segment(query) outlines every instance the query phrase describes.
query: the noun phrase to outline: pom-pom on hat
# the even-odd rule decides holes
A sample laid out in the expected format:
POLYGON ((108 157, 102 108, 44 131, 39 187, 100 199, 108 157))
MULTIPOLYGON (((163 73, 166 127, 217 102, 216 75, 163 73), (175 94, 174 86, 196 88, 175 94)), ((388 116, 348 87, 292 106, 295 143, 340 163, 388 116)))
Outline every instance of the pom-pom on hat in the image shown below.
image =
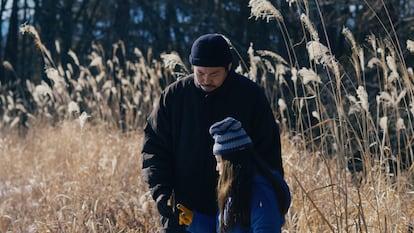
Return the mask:
POLYGON ((192 65, 206 67, 227 67, 232 61, 232 56, 230 46, 221 34, 205 34, 196 39, 192 45, 191 52, 189 56, 189 60, 192 65))
POLYGON ((214 140, 215 140, 213 148, 213 155, 225 155, 233 152, 240 151, 253 146, 252 141, 250 137, 249 137, 239 121, 231 117, 228 117, 223 120, 215 123, 210 127, 209 131, 214 140))

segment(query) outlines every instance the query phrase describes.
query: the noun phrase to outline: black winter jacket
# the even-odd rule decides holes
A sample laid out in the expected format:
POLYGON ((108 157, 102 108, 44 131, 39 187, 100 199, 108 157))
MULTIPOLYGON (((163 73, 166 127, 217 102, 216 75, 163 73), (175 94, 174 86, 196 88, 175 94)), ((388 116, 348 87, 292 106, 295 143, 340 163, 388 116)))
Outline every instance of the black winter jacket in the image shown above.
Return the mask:
POLYGON ((243 127, 252 139, 255 149, 262 159, 274 169, 279 171, 283 175, 279 129, 269 104, 262 88, 247 78, 231 70, 222 85, 212 92, 205 92, 195 84, 193 75, 176 81, 167 87, 162 93, 158 102, 150 116, 144 131, 144 142, 142 152, 144 178, 149 185, 154 200, 161 194, 169 195, 174 191, 175 203, 181 203, 188 208, 204 214, 215 215, 217 211, 216 195, 217 173, 215 169, 216 163, 212 152, 213 140, 209 133, 209 127, 214 123, 230 116, 240 121, 243 127))

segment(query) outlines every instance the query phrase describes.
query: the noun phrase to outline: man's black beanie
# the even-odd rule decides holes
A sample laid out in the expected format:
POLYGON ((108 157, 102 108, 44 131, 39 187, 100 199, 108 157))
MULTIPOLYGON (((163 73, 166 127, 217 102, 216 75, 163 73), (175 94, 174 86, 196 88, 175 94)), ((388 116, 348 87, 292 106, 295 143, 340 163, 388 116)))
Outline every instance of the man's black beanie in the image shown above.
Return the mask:
POLYGON ((221 34, 205 34, 196 39, 192 45, 191 52, 189 56, 189 60, 192 65, 206 67, 227 67, 232 61, 232 56, 230 46, 221 34))

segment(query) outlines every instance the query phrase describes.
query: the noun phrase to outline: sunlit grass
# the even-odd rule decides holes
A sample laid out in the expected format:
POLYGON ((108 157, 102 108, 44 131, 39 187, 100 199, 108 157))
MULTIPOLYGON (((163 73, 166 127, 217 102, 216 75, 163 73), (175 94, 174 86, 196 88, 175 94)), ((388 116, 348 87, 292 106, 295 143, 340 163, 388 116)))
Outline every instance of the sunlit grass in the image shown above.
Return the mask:
MULTIPOLYGON (((273 51, 255 50, 252 44, 247 52, 248 61, 242 61, 235 71, 247 75, 264 88, 282 128, 283 159, 287 179, 293 194, 292 206, 286 218, 285 232, 412 232, 414 220, 413 152, 414 130, 412 119, 414 112, 414 71, 404 62, 404 55, 414 53, 414 42, 410 40, 400 46, 395 38, 382 38, 374 34, 367 35, 366 44, 358 44, 350 30, 344 26, 342 32, 349 46, 349 62, 339 62, 328 45, 320 40, 326 33, 317 31, 308 15, 297 15, 304 32, 304 41, 293 43, 283 19, 283 14, 268 1, 251 1, 251 18, 269 22, 276 21, 287 49, 287 58, 273 51), (301 46, 306 53, 307 62, 297 60, 296 51, 301 46)), ((36 30, 31 25, 22 25, 22 32, 31 34, 46 63, 45 72, 51 84, 26 82, 33 103, 21 98, 15 93, 0 87, 1 114, 0 163, 0 232, 46 232, 157 232, 159 225, 158 217, 141 176, 140 149, 142 140, 140 130, 157 97, 166 85, 190 72, 177 53, 161 54, 162 61, 154 61, 150 55, 144 56, 139 49, 134 49, 135 59, 126 60, 124 67, 119 62, 124 50, 122 42, 114 44, 114 51, 121 50, 121 55, 105 57, 100 45, 94 45, 87 64, 81 64, 75 52, 68 52, 74 62, 70 64, 55 64, 36 30), (32 112, 29 105, 34 104, 35 108, 32 112)), ((291 5, 306 6, 305 1, 290 1, 291 5)), ((242 53, 233 46, 237 55, 242 53)))
MULTIPOLYGON (((78 121, 68 121, 59 126, 37 127, 29 130, 28 135, 24 139, 12 133, 2 135, 0 139, 1 158, 0 163, 0 232, 23 232, 115 232, 158 232, 159 222, 158 216, 141 175, 140 153, 142 138, 141 132, 123 133, 119 130, 105 127, 101 124, 92 127, 88 122, 81 131, 78 121)), ((363 177, 361 173, 352 174, 338 164, 338 160, 325 158, 320 154, 312 154, 298 148, 298 142, 284 134, 282 138, 284 166, 287 180, 291 188, 293 201, 283 229, 288 232, 407 232, 413 218, 414 194, 406 173, 395 177, 386 176, 381 170, 380 164, 374 167, 363 177)))
POLYGON ((1 157, 0 162, 0 232, 141 232, 157 232, 158 218, 154 211, 153 205, 146 186, 141 178, 141 170, 140 157, 141 137, 140 133, 124 134, 120 130, 107 128, 102 124, 92 127, 86 125, 82 131, 78 122, 67 121, 56 127, 49 126, 37 127, 29 130, 25 139, 13 134, 1 135, 0 142, 1 157))

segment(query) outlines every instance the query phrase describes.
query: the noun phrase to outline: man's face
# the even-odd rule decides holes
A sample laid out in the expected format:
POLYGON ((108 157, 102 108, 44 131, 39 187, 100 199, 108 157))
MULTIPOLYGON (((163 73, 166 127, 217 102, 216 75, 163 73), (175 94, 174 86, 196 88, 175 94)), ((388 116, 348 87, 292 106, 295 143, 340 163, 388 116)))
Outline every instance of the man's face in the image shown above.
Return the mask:
POLYGON ((228 70, 224 67, 208 67, 194 66, 194 75, 196 84, 197 84, 206 92, 210 92, 216 89, 222 85, 224 81, 231 66, 231 64, 229 64, 228 70))

